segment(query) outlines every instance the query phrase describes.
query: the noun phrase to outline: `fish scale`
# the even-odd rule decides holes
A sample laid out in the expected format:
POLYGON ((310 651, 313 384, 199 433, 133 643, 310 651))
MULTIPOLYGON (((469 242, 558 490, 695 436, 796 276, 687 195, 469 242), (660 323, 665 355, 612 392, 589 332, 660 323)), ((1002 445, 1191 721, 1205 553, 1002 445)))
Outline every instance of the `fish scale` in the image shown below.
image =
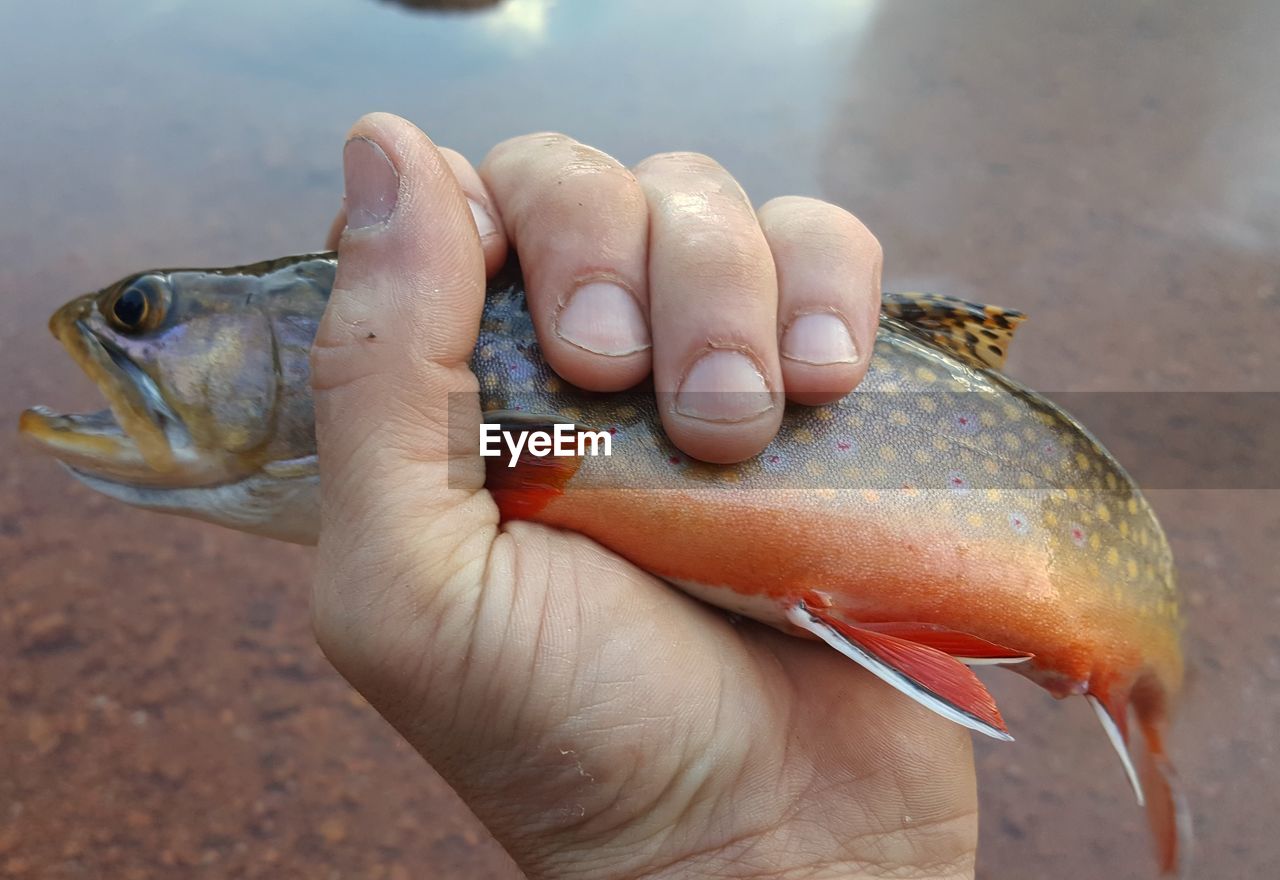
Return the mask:
MULTIPOLYGON (((935 295, 886 293, 869 372, 855 393, 822 407, 788 406, 777 435, 759 455, 738 464, 710 464, 685 457, 664 435, 659 409, 672 401, 647 389, 608 395, 577 390, 554 374, 540 352, 517 266, 490 282, 472 363, 485 418, 513 436, 566 422, 610 435, 612 455, 541 459, 525 450, 512 461, 486 458, 486 484, 504 519, 527 519, 581 533, 696 597, 803 637, 820 639, 906 695, 953 721, 998 738, 1009 738, 996 704, 968 665, 1006 664, 1059 697, 1087 696, 1150 818, 1163 870, 1176 870, 1184 824, 1162 738, 1183 677, 1180 608, 1171 553, 1153 510, 1131 478, 1087 430, 1055 405, 1000 373, 1020 313, 935 295), (1131 710, 1147 743, 1136 768, 1127 750, 1131 710)), ((50 329, 108 397, 112 412, 68 416, 37 407, 22 414, 21 431, 91 487, 128 503, 301 543, 315 541, 319 496, 308 352, 333 283, 337 256, 316 253, 221 270, 150 270, 73 300, 54 313, 50 329)), ((463 402, 459 425, 471 425, 475 404, 463 402)), ((472 451, 476 436, 454 438, 472 451)))

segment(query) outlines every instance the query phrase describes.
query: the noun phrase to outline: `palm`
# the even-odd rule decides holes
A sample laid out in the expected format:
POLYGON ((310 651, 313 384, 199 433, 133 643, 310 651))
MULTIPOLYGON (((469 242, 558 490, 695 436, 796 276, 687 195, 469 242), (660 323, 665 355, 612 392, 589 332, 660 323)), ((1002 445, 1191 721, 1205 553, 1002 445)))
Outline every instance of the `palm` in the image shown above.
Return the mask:
MULTIPOLYGON (((456 787, 531 876, 564 876, 569 865, 592 865, 591 877, 716 875, 791 870, 802 876, 858 876, 858 867, 925 866, 927 876, 970 876, 976 840, 976 804, 969 735, 899 696, 823 645, 791 637, 751 622, 732 622, 583 538, 528 524, 516 524, 494 542, 471 631, 452 656, 465 659, 455 668, 431 668, 412 687, 427 717, 388 714, 456 787), (441 711, 441 694, 453 694, 452 711, 441 711)), ((410 651, 400 661, 410 669, 421 669, 410 651)))

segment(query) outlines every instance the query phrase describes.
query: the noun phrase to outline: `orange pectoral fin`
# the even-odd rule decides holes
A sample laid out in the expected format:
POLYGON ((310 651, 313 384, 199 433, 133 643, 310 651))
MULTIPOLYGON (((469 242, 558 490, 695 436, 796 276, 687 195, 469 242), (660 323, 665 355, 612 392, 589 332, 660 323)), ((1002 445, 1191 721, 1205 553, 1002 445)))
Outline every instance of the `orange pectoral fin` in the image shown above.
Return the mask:
MULTIPOLYGON (((912 699, 952 721, 997 739, 1012 740, 993 698, 979 679, 961 662, 938 648, 896 635, 848 623, 824 610, 812 608, 801 600, 788 610, 788 621, 816 636, 912 699)), ((897 626, 893 624, 877 624, 880 628, 897 626)))
POLYGON ((889 623, 860 623, 857 628, 903 639, 938 650, 968 665, 1013 664, 1027 661, 1035 657, 1031 653, 1015 650, 968 633, 950 629, 939 625, 914 622, 893 622, 889 623))
POLYGON ((486 457, 486 486, 497 504, 502 521, 532 519, 551 501, 564 493, 566 485, 578 470, 580 460, 577 456, 533 455, 528 448, 528 439, 536 432, 553 432, 554 420, 535 421, 526 417, 518 421, 504 419, 500 424, 503 436, 512 438, 520 450, 513 463, 511 459, 511 448, 504 439, 498 455, 486 457))

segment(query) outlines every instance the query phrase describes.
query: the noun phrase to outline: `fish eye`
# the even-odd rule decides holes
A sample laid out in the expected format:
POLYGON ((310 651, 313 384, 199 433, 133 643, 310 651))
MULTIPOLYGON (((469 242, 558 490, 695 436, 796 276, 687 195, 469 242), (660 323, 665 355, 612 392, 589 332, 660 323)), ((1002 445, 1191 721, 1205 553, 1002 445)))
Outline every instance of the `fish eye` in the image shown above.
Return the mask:
POLYGON ((159 288, 160 281, 152 276, 144 276, 121 288, 105 305, 104 314, 115 328, 126 333, 135 333, 149 329, 158 323, 159 312, 163 302, 162 292, 159 288))

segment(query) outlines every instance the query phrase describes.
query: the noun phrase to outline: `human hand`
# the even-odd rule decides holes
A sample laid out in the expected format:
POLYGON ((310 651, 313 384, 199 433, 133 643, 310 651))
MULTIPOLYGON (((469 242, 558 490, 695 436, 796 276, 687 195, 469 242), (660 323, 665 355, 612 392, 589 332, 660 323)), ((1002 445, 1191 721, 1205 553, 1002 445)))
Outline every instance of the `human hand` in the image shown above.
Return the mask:
POLYGON ((568 381, 593 390, 625 389, 652 372, 658 392, 698 385, 700 405, 724 410, 662 413, 671 440, 694 457, 729 462, 752 455, 770 441, 781 419, 781 405, 731 412, 753 389, 809 403, 837 398, 857 384, 869 360, 879 300, 880 247, 860 223, 839 208, 809 199, 776 199, 755 212, 729 173, 705 157, 664 153, 628 171, 603 154, 560 136, 536 135, 499 144, 476 172, 460 155, 440 150, 406 121, 380 113, 357 122, 346 150, 347 209, 334 226, 340 255, 337 281, 312 355, 324 504, 313 609, 317 638, 332 662, 450 783, 530 878, 717 877, 972 877, 978 824, 969 734, 903 697, 832 650, 747 621, 734 623, 582 537, 527 523, 500 524, 480 459, 449 462, 450 393, 471 392, 475 436, 481 417, 469 368, 486 282, 513 246, 520 255, 532 314, 547 361, 568 381))

